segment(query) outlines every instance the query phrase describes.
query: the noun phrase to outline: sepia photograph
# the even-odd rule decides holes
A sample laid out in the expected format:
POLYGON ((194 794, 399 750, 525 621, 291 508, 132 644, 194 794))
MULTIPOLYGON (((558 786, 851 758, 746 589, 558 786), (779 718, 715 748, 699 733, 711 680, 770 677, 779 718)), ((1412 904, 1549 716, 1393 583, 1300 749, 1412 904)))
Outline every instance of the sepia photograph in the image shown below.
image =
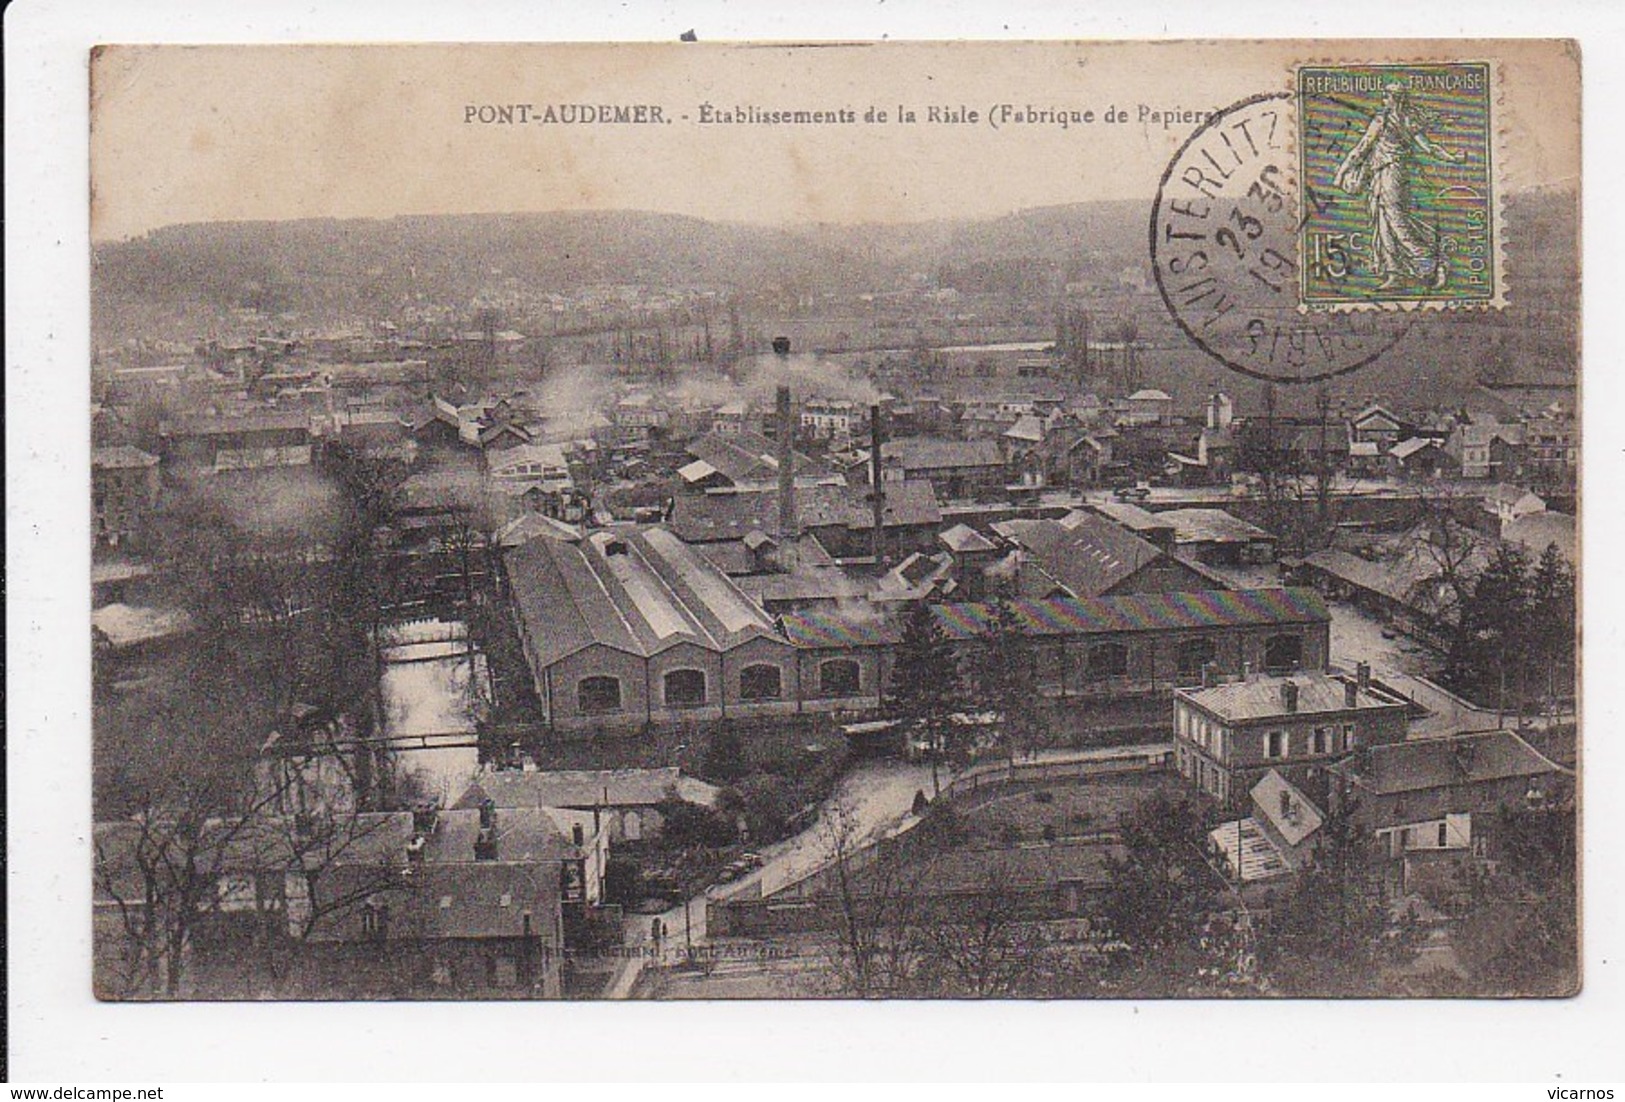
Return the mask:
POLYGON ((91 977, 98 1001, 1567 999, 1581 992, 1580 455, 1580 54, 1574 41, 1543 39, 827 43, 99 45, 90 54, 89 501, 60 503, 91 515, 89 863, 91 977))

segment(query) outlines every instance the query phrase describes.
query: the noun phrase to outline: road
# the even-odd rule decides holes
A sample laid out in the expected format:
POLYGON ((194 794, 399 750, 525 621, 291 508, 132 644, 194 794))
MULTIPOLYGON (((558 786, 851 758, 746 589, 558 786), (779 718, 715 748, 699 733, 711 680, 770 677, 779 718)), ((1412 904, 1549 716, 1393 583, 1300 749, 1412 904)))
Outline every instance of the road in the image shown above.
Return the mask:
POLYGON ((813 823, 798 835, 761 849, 764 866, 732 883, 716 886, 661 915, 629 917, 625 934, 625 946, 642 952, 628 953, 605 992, 607 998, 626 998, 645 964, 676 965, 684 959, 688 945, 706 944, 706 905, 709 900, 727 900, 778 888, 821 870, 833 861, 830 845, 835 816, 845 817, 852 847, 859 847, 902 827, 911 815, 916 792, 931 793, 931 766, 893 761, 865 761, 843 777, 813 823), (648 953, 656 920, 664 926, 666 936, 655 952, 648 953))
MULTIPOLYGON (((1516 725, 1516 718, 1509 714, 1504 716, 1492 709, 1478 708, 1422 678, 1439 662, 1437 653, 1396 632, 1351 605, 1334 601, 1326 602, 1332 615, 1331 646, 1333 663, 1351 671, 1361 661, 1370 663, 1375 677, 1407 695, 1431 713, 1412 723, 1409 738, 1426 738, 1458 732, 1516 725)), ((1550 723, 1573 723, 1573 713, 1524 718, 1528 726, 1543 727, 1550 723)))

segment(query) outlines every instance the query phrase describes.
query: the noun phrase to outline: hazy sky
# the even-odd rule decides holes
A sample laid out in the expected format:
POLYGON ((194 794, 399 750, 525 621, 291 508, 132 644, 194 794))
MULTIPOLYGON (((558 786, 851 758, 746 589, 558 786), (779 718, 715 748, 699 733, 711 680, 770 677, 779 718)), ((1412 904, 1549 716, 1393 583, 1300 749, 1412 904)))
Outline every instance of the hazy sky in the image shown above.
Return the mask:
POLYGON ((1146 118, 1145 111, 1211 111, 1258 92, 1288 90, 1294 62, 1469 58, 1498 60, 1504 178, 1512 188, 1578 179, 1578 65, 1554 42, 1345 44, 1264 43, 874 45, 806 48, 716 45, 108 47, 94 59, 92 75, 92 237, 113 240, 179 222, 573 209, 644 209, 740 221, 887 221, 999 215, 1017 209, 1103 198, 1149 198, 1169 158, 1197 123, 1146 118), (468 123, 469 107, 508 105, 640 104, 660 109, 663 123, 597 125, 468 123), (718 110, 887 111, 886 123, 779 125, 699 121, 705 103, 718 110), (1094 111, 1093 123, 987 122, 1002 104, 1009 110, 1094 111), (932 107, 977 112, 975 122, 930 122, 932 107), (896 122, 900 105, 917 113, 914 124, 896 122), (1113 107, 1128 121, 1105 122, 1113 107))

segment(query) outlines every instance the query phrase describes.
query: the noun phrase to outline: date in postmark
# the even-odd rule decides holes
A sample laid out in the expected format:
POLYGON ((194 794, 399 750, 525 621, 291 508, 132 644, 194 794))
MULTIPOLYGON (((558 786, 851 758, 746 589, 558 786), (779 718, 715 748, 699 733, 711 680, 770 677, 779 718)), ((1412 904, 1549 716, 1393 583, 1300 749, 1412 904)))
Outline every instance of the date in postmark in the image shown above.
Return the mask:
POLYGON ((1173 320, 1196 346, 1233 371, 1253 378, 1282 383, 1314 383, 1359 369, 1394 347, 1417 320, 1412 310, 1305 310, 1302 299, 1299 240, 1306 227, 1300 186, 1296 104, 1291 92, 1255 95, 1214 114, 1183 144, 1165 170, 1150 214, 1149 249, 1156 286, 1173 320))
POLYGON ((1301 225, 1298 255, 1302 304, 1312 310, 1504 304, 1497 235, 1491 68, 1486 62, 1303 66, 1296 73, 1301 225))

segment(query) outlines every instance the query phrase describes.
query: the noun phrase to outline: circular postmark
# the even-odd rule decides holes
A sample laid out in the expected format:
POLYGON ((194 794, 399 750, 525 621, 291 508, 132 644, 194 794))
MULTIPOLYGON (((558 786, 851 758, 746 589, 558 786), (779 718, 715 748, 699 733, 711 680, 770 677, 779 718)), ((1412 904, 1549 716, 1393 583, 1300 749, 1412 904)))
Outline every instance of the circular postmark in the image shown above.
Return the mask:
POLYGON ((1324 200, 1300 194, 1292 94, 1268 93, 1248 98, 1211 116, 1180 148, 1161 177, 1149 224, 1150 254, 1157 288, 1174 321, 1190 340, 1225 367, 1252 378, 1287 384, 1314 383, 1360 369, 1397 344, 1415 321, 1411 314, 1393 311, 1307 311, 1302 308, 1299 235, 1306 221, 1305 204, 1324 200))

